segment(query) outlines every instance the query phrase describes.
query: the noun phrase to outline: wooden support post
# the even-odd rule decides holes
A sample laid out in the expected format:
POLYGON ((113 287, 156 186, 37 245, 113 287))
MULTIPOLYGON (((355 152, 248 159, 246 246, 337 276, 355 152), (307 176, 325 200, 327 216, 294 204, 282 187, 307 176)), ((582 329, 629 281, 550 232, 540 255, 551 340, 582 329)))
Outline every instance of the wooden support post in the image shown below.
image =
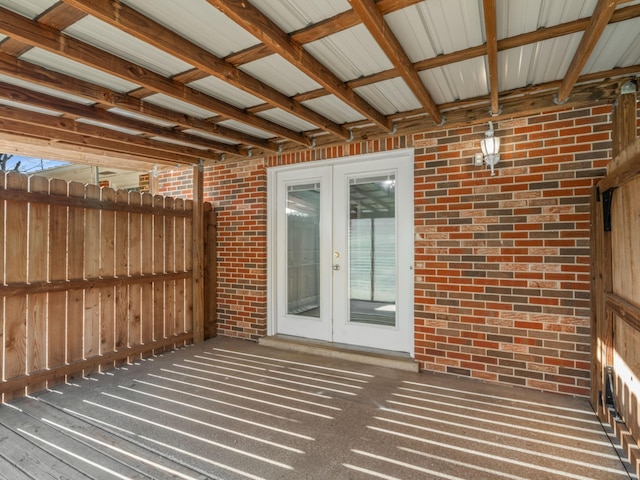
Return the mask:
POLYGON ((211 203, 206 203, 204 212, 205 226, 205 294, 205 339, 213 338, 217 336, 217 257, 216 238, 217 236, 216 213, 211 203))
POLYGON ((204 341, 205 300, 204 295, 204 222, 203 199, 204 195, 203 176, 203 163, 201 160, 198 166, 193 167, 193 193, 192 252, 193 290, 193 340, 196 344, 204 341))
POLYGON ((628 147, 635 143, 637 135, 637 85, 629 79, 622 87, 621 93, 618 97, 616 105, 614 107, 612 122, 612 157, 615 158, 628 147))

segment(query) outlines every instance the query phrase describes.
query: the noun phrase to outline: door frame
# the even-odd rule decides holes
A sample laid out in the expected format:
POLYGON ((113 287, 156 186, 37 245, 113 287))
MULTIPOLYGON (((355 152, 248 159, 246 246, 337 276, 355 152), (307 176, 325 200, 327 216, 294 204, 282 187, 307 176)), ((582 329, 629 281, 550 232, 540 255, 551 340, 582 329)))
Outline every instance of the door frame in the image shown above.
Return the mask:
MULTIPOLYGON (((277 334, 277 293, 276 289, 277 281, 276 257, 277 251, 277 227, 276 223, 277 213, 277 174, 281 172, 326 166, 332 166, 351 163, 367 162, 375 160, 387 160, 392 165, 394 160, 411 158, 413 165, 414 150, 410 148, 375 153, 344 157, 334 159, 272 167, 267 167, 267 335, 271 336, 277 334)), ((413 228, 414 224, 412 212, 410 225, 412 229, 410 236, 412 240, 412 246, 410 258, 410 272, 408 281, 409 289, 412 301, 407 302, 410 306, 410 318, 403 320, 411 322, 408 331, 407 345, 410 356, 414 358, 415 345, 413 339, 415 329, 414 310, 414 267, 413 228)), ((411 195, 409 209, 414 212, 413 195, 411 195)), ((411 187, 413 191, 413 169, 411 173, 412 181, 411 187)))

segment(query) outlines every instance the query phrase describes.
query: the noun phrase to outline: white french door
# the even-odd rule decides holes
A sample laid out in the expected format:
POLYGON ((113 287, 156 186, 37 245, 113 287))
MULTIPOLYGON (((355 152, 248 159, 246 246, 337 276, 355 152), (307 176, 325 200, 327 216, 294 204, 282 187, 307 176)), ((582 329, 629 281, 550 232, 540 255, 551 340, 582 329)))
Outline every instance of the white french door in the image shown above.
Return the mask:
POLYGON ((310 164, 269 170, 269 254, 270 287, 269 332, 340 343, 413 353, 413 152, 408 150, 364 156, 348 161, 322 162, 321 166, 310 164))

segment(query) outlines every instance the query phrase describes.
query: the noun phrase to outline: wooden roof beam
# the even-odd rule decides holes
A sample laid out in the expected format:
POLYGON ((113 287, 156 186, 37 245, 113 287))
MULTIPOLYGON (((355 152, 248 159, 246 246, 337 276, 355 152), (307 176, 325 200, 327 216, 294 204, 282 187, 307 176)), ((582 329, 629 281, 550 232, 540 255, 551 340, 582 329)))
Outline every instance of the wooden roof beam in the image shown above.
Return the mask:
POLYGON ((104 109, 91 106, 82 105, 78 103, 23 88, 2 82, 0 82, 0 98, 27 105, 44 108, 77 118, 83 118, 123 128, 138 130, 152 136, 163 137, 177 142, 186 143, 231 154, 240 154, 239 149, 233 145, 206 139, 195 135, 191 135, 172 128, 168 128, 110 112, 104 109))
POLYGON ((386 55, 396 68, 415 96, 432 118, 435 124, 442 123, 442 116, 437 106, 421 80, 411 61, 396 37, 385 22, 383 15, 376 5, 374 0, 349 0, 350 4, 386 55))
POLYGON ((116 152, 137 154, 142 156, 173 160, 174 164, 197 164, 200 158, 212 160, 219 160, 220 156, 207 151, 167 143, 91 125, 81 124, 70 119, 28 111, 6 106, 0 106, 0 130, 11 133, 88 146, 116 152))
POLYGON ((34 137, 23 134, 16 134, 0 131, 0 151, 11 154, 71 162, 81 164, 102 166, 110 168, 120 168, 128 170, 149 171, 155 166, 176 167, 176 159, 166 160, 161 158, 136 155, 130 153, 112 152, 100 148, 49 140, 49 139, 34 137))
POLYGON ((561 85, 558 91, 556 101, 560 104, 565 103, 579 76, 611 18, 617 5, 617 0, 599 0, 596 6, 578 47, 561 85))
POLYGON ((294 41, 270 19, 250 3, 231 0, 206 0, 212 5, 217 8, 235 22, 257 38, 274 52, 280 55, 322 86, 329 92, 384 130, 391 131, 390 121, 351 89, 324 65, 305 50, 299 43, 294 41))
POLYGON ((50 71, 44 68, 9 55, 0 53, 0 71, 25 81, 70 94, 96 102, 104 108, 118 108, 135 114, 139 114, 178 125, 185 129, 193 129, 212 135, 231 139, 236 141, 263 149, 274 151, 278 148, 269 142, 216 124, 210 121, 193 117, 143 101, 129 94, 123 94, 95 84, 67 75, 50 71))
POLYGON ((14 13, 4 8, 0 8, 0 32, 29 44, 66 57, 88 66, 111 74, 153 90, 217 113, 221 114, 238 121, 305 146, 310 145, 310 140, 302 134, 291 130, 257 116, 249 114, 243 110, 160 75, 139 65, 131 63, 107 52, 80 41, 51 28, 14 13))
POLYGON ((347 139, 350 135, 344 128, 292 99, 199 46, 184 38, 132 8, 116 0, 62 0, 67 4, 99 19, 194 66, 201 71, 224 81, 263 100, 274 107, 279 108, 342 138, 347 139))
POLYGON ((491 115, 499 115, 499 93, 498 70, 498 52, 497 31, 496 0, 483 0, 483 9, 486 40, 487 55, 488 61, 490 94, 491 100, 491 115))

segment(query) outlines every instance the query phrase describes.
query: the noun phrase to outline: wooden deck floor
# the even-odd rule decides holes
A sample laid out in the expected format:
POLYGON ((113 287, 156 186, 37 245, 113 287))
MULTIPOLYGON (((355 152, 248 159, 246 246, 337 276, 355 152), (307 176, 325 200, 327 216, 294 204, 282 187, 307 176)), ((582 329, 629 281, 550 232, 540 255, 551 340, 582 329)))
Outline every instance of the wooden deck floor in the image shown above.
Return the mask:
POLYGON ((493 385, 447 376, 403 372, 344 361, 276 350, 249 342, 220 338, 131 365, 0 407, 0 479, 225 479, 475 479, 550 479, 611 480, 632 478, 586 400, 493 385))

